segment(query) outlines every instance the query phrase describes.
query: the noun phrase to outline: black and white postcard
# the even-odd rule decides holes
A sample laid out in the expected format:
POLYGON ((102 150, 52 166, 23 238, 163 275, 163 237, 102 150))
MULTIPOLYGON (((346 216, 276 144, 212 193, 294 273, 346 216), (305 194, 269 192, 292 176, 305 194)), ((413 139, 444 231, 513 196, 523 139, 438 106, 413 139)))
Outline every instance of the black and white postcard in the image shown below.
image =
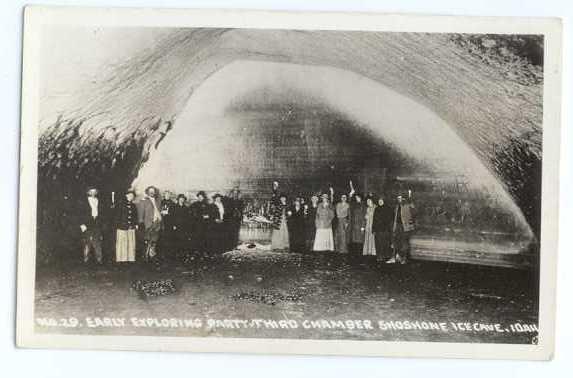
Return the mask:
POLYGON ((25 9, 23 59, 17 343, 23 347, 119 349, 131 350, 549 359, 553 354, 557 241, 561 83, 561 22, 557 19, 392 15, 388 14, 40 7, 25 9))

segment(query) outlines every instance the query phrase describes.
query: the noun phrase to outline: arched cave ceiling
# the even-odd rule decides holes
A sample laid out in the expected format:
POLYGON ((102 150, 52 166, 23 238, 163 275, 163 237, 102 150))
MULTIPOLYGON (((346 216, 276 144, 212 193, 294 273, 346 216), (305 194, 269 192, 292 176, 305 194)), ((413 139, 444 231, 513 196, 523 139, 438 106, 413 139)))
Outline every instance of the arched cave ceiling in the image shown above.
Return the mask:
MULTIPOLYGON (((121 63, 110 67, 95 79, 82 83, 65 109, 49 109, 54 114, 58 114, 68 127, 77 126, 77 143, 89 140, 106 140, 117 146, 128 143, 135 132, 146 141, 141 155, 157 143, 164 121, 173 121, 177 128, 176 117, 186 104, 196 88, 208 77, 231 62, 238 60, 253 60, 336 67, 365 76, 429 108, 452 127, 455 131, 476 153, 486 166, 499 175, 513 194, 512 186, 519 185, 523 175, 508 175, 507 171, 523 169, 515 162, 524 155, 540 160, 541 154, 542 94, 543 75, 540 63, 524 57, 502 44, 503 38, 439 34, 277 30, 273 31, 238 29, 175 29, 164 34, 160 41, 121 63), (517 143, 519 148, 509 148, 517 143)), ((45 116, 41 125, 43 133, 53 132, 54 118, 45 116)))
POLYGON ((300 31, 267 31, 235 29, 227 30, 201 29, 197 30, 180 30, 169 33, 155 49, 149 50, 115 67, 101 79, 89 84, 77 98, 82 102, 76 107, 75 114, 80 117, 94 117, 84 125, 99 128, 112 124, 118 129, 141 122, 145 118, 154 117, 171 118, 181 110, 194 90, 211 74, 232 61, 240 59, 332 66, 355 72, 375 80, 429 107, 456 129, 458 133, 486 159, 493 143, 502 145, 512 139, 526 135, 529 149, 537 155, 541 154, 542 90, 542 73, 540 67, 521 60, 514 61, 486 53, 479 54, 471 44, 464 46, 465 40, 442 34, 345 32, 331 31, 314 32, 300 31))

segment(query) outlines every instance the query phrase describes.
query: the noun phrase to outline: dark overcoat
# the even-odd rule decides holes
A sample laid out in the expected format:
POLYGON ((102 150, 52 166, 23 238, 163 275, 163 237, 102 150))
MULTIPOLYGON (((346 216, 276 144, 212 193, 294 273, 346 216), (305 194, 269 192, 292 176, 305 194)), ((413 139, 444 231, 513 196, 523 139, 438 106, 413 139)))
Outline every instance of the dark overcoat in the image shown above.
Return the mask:
POLYGON ((365 236, 364 231, 366 224, 366 205, 362 202, 352 202, 350 206, 350 234, 349 243, 364 243, 365 236))
POLYGON ((306 237, 306 218, 304 209, 301 205, 298 209, 294 206, 293 206, 288 209, 287 214, 287 223, 289 235, 289 241, 290 249, 296 252, 302 251, 305 247, 306 237))
POLYGON ((123 230, 128 230, 135 229, 138 221, 138 214, 136 205, 132 202, 125 200, 118 204, 115 210, 115 225, 116 229, 123 230))
POLYGON ((373 218, 372 232, 391 232, 393 224, 393 212, 391 206, 386 205, 376 207, 373 218))

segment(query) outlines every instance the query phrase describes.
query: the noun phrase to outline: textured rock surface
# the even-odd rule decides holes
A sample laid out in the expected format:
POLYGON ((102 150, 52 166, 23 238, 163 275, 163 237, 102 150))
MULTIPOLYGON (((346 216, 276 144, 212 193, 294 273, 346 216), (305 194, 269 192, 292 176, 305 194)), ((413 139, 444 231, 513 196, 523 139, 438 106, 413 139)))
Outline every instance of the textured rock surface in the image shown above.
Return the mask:
POLYGON ((166 33, 157 45, 102 73, 99 79, 84 82, 74 95, 74 103, 55 111, 61 115, 55 123, 49 116, 41 126, 39 180, 41 189, 48 198, 55 191, 71 192, 88 184, 98 185, 104 190, 120 190, 128 186, 152 151, 172 127, 177 127, 173 120, 185 105, 195 89, 209 76, 232 61, 242 59, 330 66, 352 71, 372 79, 428 107, 454 128, 456 132, 476 153, 488 168, 497 173, 536 232, 539 194, 537 178, 540 173, 542 116, 542 42, 539 38, 405 33, 274 31, 206 29, 181 30, 166 33))

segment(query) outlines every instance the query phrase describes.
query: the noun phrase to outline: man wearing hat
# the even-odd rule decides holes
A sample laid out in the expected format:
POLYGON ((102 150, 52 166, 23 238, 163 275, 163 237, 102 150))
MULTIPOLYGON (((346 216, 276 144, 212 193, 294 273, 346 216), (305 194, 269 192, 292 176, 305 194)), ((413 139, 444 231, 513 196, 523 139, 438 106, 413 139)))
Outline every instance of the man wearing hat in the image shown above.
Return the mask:
POLYGON ((145 258, 147 262, 155 258, 157 254, 157 243, 162 225, 162 216, 160 210, 161 207, 158 190, 154 186, 150 186, 145 189, 145 196, 138 204, 138 221, 144 231, 144 238, 146 246, 145 253, 145 258))
POLYGON ((93 252, 97 264, 103 264, 103 258, 102 248, 103 238, 103 229, 102 214, 103 206, 98 197, 98 189, 94 187, 89 187, 86 193, 87 198, 81 202, 78 212, 78 218, 80 225, 83 254, 83 262, 88 264, 91 250, 93 252))
POLYGON ((394 212, 393 226, 392 230, 393 234, 393 241, 395 256, 395 258, 388 260, 388 263, 398 262, 405 264, 409 258, 410 252, 410 238, 415 229, 415 208, 412 199, 412 193, 409 189, 407 196, 401 194, 397 196, 397 203, 394 212))

